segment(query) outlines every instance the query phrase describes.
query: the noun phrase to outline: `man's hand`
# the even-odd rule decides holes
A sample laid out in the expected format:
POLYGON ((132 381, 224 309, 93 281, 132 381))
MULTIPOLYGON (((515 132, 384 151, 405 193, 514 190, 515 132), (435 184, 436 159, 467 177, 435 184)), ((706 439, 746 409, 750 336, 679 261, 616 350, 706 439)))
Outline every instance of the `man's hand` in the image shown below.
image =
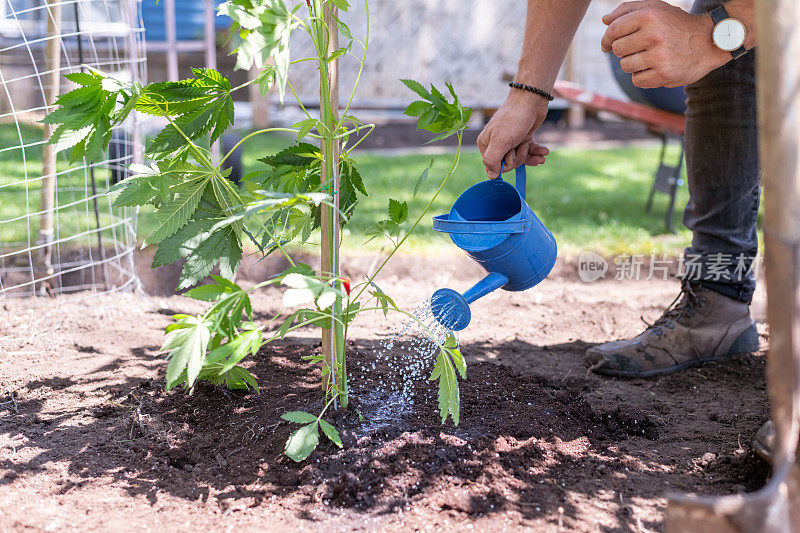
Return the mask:
POLYGON ((499 177, 501 161, 505 161, 505 169, 509 170, 525 164, 533 166, 543 164, 550 150, 534 142, 533 133, 542 123, 547 113, 547 102, 541 96, 513 89, 508 98, 494 115, 477 139, 477 145, 483 157, 483 161, 489 178, 493 179, 499 177))
POLYGON ((601 46, 604 52, 612 52, 621 59, 621 68, 631 74, 634 85, 641 88, 676 87, 695 82, 732 59, 730 53, 718 49, 712 42, 713 21, 709 15, 694 15, 660 0, 626 1, 602 19, 608 27, 602 39, 601 46))

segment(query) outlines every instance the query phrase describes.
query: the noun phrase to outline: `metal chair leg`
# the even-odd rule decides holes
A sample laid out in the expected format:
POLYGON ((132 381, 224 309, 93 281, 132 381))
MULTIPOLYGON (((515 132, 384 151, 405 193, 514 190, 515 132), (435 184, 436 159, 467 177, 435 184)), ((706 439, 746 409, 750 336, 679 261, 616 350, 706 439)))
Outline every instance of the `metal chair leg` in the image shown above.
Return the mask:
POLYGON ((658 134, 662 141, 659 162, 655 176, 648 199, 646 206, 646 211, 647 213, 651 212, 655 192, 656 192, 659 180, 659 172, 664 165, 664 161, 666 156, 666 151, 668 140, 665 134, 658 134))
POLYGON ((671 179, 669 196, 670 196, 665 222, 668 232, 675 233, 675 229, 673 223, 674 210, 678 188, 682 183, 681 175, 683 167, 685 145, 683 137, 680 141, 680 152, 678 164, 675 168, 675 172, 671 179))

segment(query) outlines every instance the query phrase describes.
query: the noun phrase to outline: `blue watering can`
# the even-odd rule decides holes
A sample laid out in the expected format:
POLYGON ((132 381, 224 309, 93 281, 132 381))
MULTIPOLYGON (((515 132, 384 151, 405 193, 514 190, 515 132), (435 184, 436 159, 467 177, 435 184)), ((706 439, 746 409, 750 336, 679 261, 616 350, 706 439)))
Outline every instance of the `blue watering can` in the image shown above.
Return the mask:
POLYGON ((524 164, 516 169, 516 188, 502 180, 502 163, 500 179, 482 181, 471 187, 459 196, 449 214, 433 217, 433 230, 450 234, 452 242, 480 264, 487 273, 486 277, 462 294, 450 288, 436 290, 431 299, 433 317, 445 327, 457 331, 467 327, 471 319, 470 303, 499 288, 509 291, 523 291, 541 282, 550 272, 555 263, 557 252, 555 238, 526 204, 526 170, 524 164))

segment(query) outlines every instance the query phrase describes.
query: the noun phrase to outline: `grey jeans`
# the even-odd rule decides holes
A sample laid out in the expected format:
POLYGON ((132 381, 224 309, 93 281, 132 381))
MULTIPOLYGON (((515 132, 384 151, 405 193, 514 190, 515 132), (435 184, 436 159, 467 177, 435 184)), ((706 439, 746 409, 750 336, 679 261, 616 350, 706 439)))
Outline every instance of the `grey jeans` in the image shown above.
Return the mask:
MULTIPOLYGON (((760 173, 759 169, 756 106, 755 50, 713 71, 700 80, 686 87, 687 100, 686 123, 686 161, 690 199, 684 212, 683 224, 693 232, 692 245, 686 248, 684 259, 684 278, 699 282, 713 291, 750 303, 755 286, 753 265, 758 249, 756 225, 760 198, 760 173)), ((710 11, 719 1, 697 0, 692 11, 697 13, 710 11)))

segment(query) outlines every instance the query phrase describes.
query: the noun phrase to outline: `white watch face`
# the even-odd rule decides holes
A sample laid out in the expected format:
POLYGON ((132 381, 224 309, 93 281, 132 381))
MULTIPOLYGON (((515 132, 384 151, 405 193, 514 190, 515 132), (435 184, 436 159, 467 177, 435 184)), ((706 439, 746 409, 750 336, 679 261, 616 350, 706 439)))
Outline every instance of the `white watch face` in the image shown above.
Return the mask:
POLYGON ((744 25, 739 20, 729 18, 721 21, 716 25, 713 31, 713 40, 716 46, 723 50, 728 51, 738 50, 744 43, 746 34, 744 25))

